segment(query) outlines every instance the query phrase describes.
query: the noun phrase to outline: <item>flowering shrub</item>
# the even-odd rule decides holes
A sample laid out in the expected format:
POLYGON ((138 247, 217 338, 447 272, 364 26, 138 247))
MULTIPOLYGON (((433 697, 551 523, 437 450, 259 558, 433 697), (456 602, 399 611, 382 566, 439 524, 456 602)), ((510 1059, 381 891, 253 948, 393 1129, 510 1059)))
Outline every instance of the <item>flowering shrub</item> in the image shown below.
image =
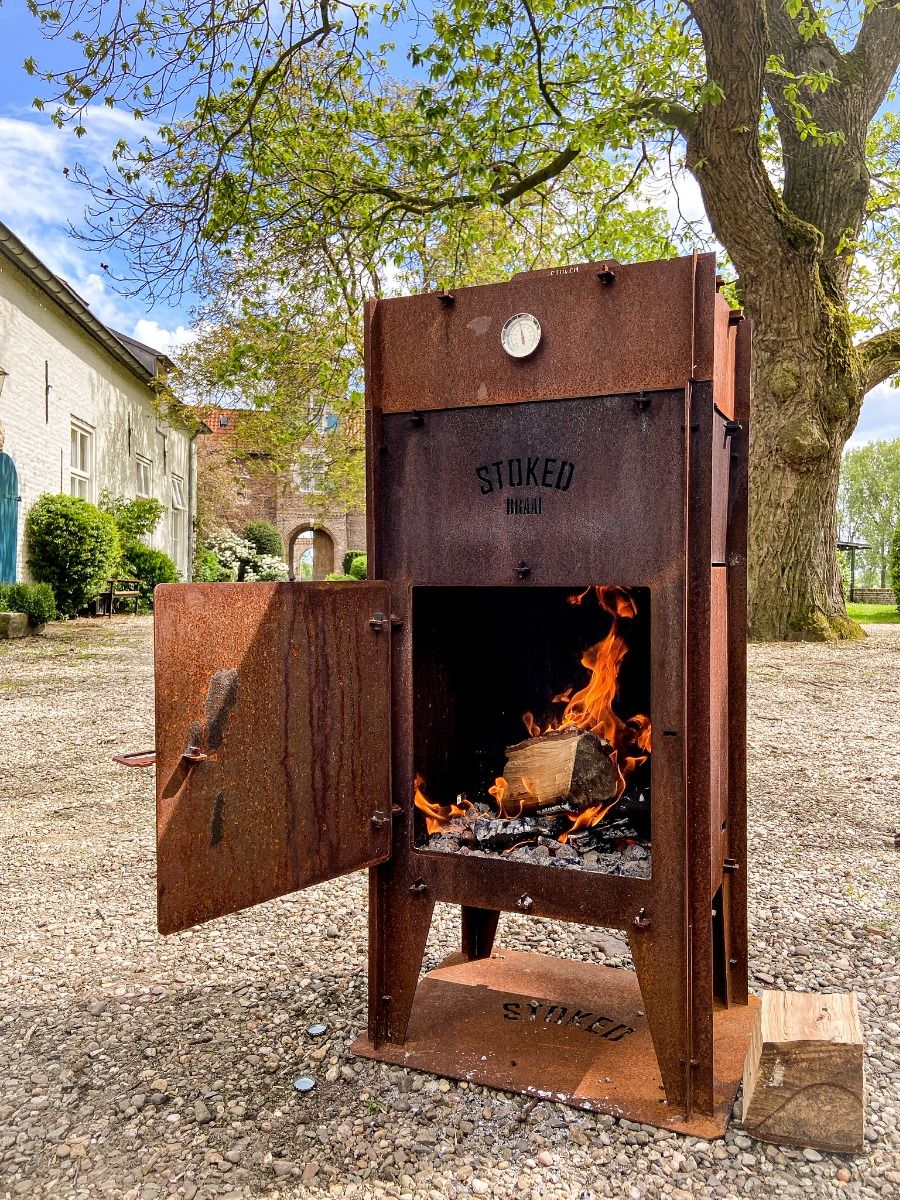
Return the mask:
POLYGON ((286 581, 289 575, 287 564, 281 559, 274 555, 263 554, 259 556, 245 568, 243 576, 244 581, 286 581))
POLYGON ((253 544, 228 529, 223 528, 207 537, 206 548, 214 554, 221 568, 220 578, 244 581, 282 581, 288 579, 288 566, 281 557, 270 554, 260 554, 253 544))

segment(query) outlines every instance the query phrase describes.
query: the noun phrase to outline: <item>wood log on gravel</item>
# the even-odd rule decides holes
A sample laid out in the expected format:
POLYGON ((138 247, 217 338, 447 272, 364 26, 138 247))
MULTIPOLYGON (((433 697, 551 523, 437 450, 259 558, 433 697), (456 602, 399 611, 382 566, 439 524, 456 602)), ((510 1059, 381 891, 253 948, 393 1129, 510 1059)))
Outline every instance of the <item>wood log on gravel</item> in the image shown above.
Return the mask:
POLYGON ((761 1140, 799 1147, 811 1147, 844 1153, 863 1152, 865 1119, 862 1033, 855 993, 835 994, 785 992, 765 990, 744 1067, 743 1123, 749 1134, 761 1140))
POLYGON ((566 729, 547 733, 526 740, 508 748, 504 776, 509 788, 509 800, 521 804, 521 812, 527 812, 557 804, 564 804, 575 810, 581 810, 607 803, 615 798, 620 780, 618 768, 610 758, 611 745, 596 734, 575 729, 566 729))

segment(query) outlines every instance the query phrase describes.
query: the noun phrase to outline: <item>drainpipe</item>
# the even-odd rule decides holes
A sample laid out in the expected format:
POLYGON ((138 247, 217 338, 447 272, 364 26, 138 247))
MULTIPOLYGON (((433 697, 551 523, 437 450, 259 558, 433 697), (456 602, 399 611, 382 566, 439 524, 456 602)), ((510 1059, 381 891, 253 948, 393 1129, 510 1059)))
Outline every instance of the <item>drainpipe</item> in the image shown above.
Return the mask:
POLYGON ((187 582, 192 581, 193 573, 195 539, 196 535, 195 524, 196 497, 195 492, 195 472, 194 468, 196 452, 195 441, 202 429, 198 428, 191 435, 189 441, 188 472, 188 535, 186 540, 188 553, 187 582))

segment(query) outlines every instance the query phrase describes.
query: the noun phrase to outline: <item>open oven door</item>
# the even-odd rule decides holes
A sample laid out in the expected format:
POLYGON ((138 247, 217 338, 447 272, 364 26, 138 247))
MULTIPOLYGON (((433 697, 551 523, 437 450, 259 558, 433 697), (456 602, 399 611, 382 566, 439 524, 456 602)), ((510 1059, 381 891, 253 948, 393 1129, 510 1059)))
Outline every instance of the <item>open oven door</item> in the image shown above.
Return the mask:
POLYGON ((158 927, 168 934, 385 860, 390 856, 390 612, 388 583, 259 583, 166 585, 154 592, 155 627, 158 927))

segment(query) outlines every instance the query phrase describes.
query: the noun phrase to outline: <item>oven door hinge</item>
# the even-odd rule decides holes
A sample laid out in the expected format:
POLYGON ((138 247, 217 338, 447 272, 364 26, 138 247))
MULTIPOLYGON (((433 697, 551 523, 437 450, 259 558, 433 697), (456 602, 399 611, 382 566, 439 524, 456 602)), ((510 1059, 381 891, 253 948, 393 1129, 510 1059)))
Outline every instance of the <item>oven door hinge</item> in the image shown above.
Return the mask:
POLYGON ((389 628, 398 628, 402 626, 403 622, 402 618, 396 614, 392 614, 388 617, 384 612, 375 612, 369 620, 370 627, 376 632, 382 632, 389 628))

